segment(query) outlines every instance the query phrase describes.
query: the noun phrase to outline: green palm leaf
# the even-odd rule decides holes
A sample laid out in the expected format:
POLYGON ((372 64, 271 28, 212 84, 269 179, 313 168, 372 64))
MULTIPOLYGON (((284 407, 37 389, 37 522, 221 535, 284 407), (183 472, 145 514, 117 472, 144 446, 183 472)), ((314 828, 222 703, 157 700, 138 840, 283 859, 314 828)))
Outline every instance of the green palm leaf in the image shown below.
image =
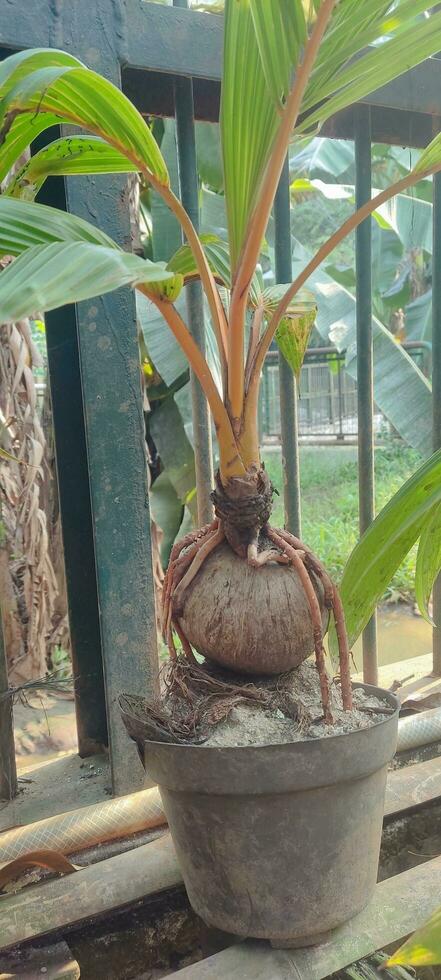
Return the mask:
MULTIPOLYGON (((400 489, 378 515, 351 554, 345 567, 340 589, 345 613, 349 641, 352 645, 366 625, 385 589, 408 552, 420 535, 432 510, 441 500, 441 450, 428 459, 400 489)), ((337 651, 335 632, 331 631, 330 636, 331 651, 334 655, 337 651)))
POLYGON ((0 322, 11 322, 32 314, 37 310, 47 311, 70 303, 88 299, 111 291, 125 285, 146 284, 150 292, 167 295, 170 290, 178 291, 183 280, 164 268, 165 263, 153 263, 112 247, 77 241, 73 242, 57 242, 47 245, 38 245, 25 251, 0 274, 0 322))
MULTIPOLYGON (((82 63, 77 59, 63 51, 43 49, 32 49, 34 50, 20 52, 10 56, 0 63, 0 105, 17 83, 36 69, 51 66, 64 66, 81 67, 82 63)), ((8 134, 7 139, 0 156, 0 182, 4 179, 15 162, 31 142, 45 129, 57 123, 57 117, 41 112, 38 116, 28 117, 19 116, 13 123, 8 134)))
MULTIPOLYGON (((200 238, 211 269, 215 277, 226 287, 230 288, 231 275, 228 245, 215 235, 201 234, 200 238)), ((170 260, 167 267, 173 271, 182 275, 186 281, 198 275, 198 269, 192 252, 188 245, 182 245, 175 253, 170 260)))
POLYGON ((18 256, 27 249, 39 245, 50 244, 54 242, 86 242, 120 250, 109 236, 83 219, 74 215, 48 206, 12 199, 2 195, 0 199, 0 255, 18 256))
POLYGON ((47 177, 55 175, 62 176, 85 174, 95 174, 136 172, 138 168, 124 155, 99 137, 89 136, 69 136, 54 141, 34 155, 20 170, 8 186, 6 193, 7 195, 33 201, 47 177))
POLYGON ((363 13, 366 17, 371 8, 380 8, 378 16, 373 18, 365 30, 354 33, 358 4, 354 9, 353 0, 340 4, 343 14, 347 6, 348 17, 342 17, 341 24, 332 31, 332 22, 323 42, 316 67, 312 74, 302 105, 302 111, 308 110, 296 128, 298 134, 320 124, 337 112, 360 100, 437 52, 441 44, 441 13, 437 13, 421 22, 415 22, 415 14, 437 5, 427 5, 426 0, 405 0, 394 7, 389 3, 390 17, 384 17, 384 5, 375 0, 363 4, 363 13), (366 50, 366 45, 383 39, 389 25, 391 30, 389 39, 377 46, 366 50), (334 53, 332 58, 327 48, 331 37, 333 41, 334 53))
POLYGON ((252 15, 248 0, 227 0, 225 13, 224 44, 224 66, 220 117, 225 191, 232 273, 233 278, 244 241, 249 217, 252 211, 260 181, 269 158, 271 145, 279 123, 279 117, 276 104, 268 88, 264 73, 252 15))
POLYGON ((305 42, 307 34, 305 18, 301 0, 249 0, 259 52, 267 86, 276 105, 283 108, 283 101, 290 89, 293 69, 297 63, 301 49, 305 42))
POLYGON ((30 50, 22 51, 10 56, 0 63, 0 99, 4 98, 16 84, 28 75, 38 69, 52 66, 83 67, 82 61, 64 51, 53 49, 36 48, 30 50))
MULTIPOLYGON (((201 234, 200 238, 211 270, 217 281, 227 289, 231 289, 231 271, 228 245, 215 235, 201 234)), ((199 275, 197 266, 192 252, 188 245, 183 245, 177 250, 168 263, 167 268, 182 275, 185 280, 191 280, 199 275)), ((270 289, 278 288, 278 299, 282 297, 287 287, 271 287, 263 292, 259 273, 256 269, 251 281, 249 298, 251 307, 255 308, 265 296, 264 305, 268 313, 273 311, 276 307, 274 295, 270 293, 270 289)))
POLYGON ((428 611, 428 605, 433 585, 441 569, 441 504, 436 504, 430 514, 421 534, 418 549, 415 576, 415 593, 420 612, 429 624, 434 625, 428 611))
MULTIPOLYGON (((52 52, 48 51, 48 67, 32 69, 13 86, 9 86, 2 99, 0 119, 0 166, 8 149, 9 140, 16 140, 16 125, 24 116, 28 124, 28 143, 35 134, 31 124, 34 117, 47 114, 46 125, 52 124, 52 120, 78 125, 101 137, 130 160, 132 164, 159 185, 168 186, 168 176, 167 169, 154 137, 140 114, 120 90, 98 74, 84 67, 65 65, 52 65, 52 52)), ((20 135, 21 144, 25 137, 26 128, 23 123, 20 135)))
POLYGON ((423 967, 441 963, 441 909, 438 909, 425 924, 412 935, 387 961, 388 966, 406 965, 423 967))

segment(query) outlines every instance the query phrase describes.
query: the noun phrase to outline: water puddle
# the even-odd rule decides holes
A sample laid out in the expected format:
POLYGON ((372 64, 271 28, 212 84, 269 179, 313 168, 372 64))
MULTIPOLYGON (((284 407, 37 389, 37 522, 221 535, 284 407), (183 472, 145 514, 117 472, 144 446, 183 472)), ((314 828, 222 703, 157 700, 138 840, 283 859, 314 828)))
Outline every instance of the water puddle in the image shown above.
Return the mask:
MULTIPOLYGON (((378 658, 379 666, 384 666, 395 662, 408 660, 420 656, 429 654, 432 650, 432 630, 428 623, 419 616, 413 614, 411 608, 399 604, 395 606, 384 607, 378 611, 378 658)), ((353 646, 353 653, 358 672, 362 670, 362 648, 361 637, 353 646)))

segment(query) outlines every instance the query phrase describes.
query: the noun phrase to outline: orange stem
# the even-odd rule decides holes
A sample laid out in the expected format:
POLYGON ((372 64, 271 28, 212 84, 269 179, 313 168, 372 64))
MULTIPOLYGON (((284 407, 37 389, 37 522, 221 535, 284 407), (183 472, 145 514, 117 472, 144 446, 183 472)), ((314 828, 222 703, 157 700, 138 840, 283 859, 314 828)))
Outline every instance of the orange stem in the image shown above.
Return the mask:
POLYGON ((229 316, 228 357, 229 374, 228 381, 228 394, 233 418, 240 418, 242 414, 244 390, 244 341, 244 329, 249 287, 258 259, 261 245, 268 222, 275 194, 285 158, 290 137, 299 113, 304 93, 324 34, 337 0, 323 0, 313 30, 305 48, 304 57, 298 68, 294 85, 288 97, 279 127, 245 236, 245 241, 234 279, 229 316))
POLYGON ((171 189, 156 183, 155 188, 161 195, 175 215, 181 225, 189 245, 193 253, 208 302, 216 335, 222 367, 226 367, 227 343, 227 334, 228 330, 225 311, 216 284, 215 280, 199 237, 188 215, 179 199, 175 196, 171 189))
POLYGON ((325 242, 299 275, 293 282, 285 293, 273 314, 256 352, 250 380, 249 397, 253 388, 258 387, 260 375, 265 357, 272 341, 278 325, 295 295, 317 268, 343 239, 379 207, 394 196, 428 176, 441 170, 441 162, 437 166, 417 174, 409 174, 368 201, 345 221, 335 233, 325 242))
POLYGON ((207 362, 181 317, 171 302, 160 298, 149 291, 147 286, 138 285, 136 288, 155 304, 167 323, 183 351, 190 365, 199 381, 207 399, 212 413, 217 435, 221 455, 226 462, 224 470, 227 475, 243 475, 245 468, 241 460, 237 444, 228 414, 215 383, 207 362))

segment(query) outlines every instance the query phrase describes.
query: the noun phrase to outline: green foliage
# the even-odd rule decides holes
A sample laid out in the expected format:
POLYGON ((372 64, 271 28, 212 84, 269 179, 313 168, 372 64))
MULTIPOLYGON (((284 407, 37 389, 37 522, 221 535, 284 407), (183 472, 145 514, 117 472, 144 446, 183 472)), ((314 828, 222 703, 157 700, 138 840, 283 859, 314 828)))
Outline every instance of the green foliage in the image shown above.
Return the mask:
POLYGON ((54 141, 35 154, 19 171, 8 187, 5 193, 9 196, 33 201, 48 176, 69 176, 69 175, 137 172, 137 166, 129 161, 126 156, 100 138, 91 136, 69 136, 54 141))
POLYGON ((433 584, 441 568, 441 504, 436 504, 432 509, 423 528, 420 539, 417 556, 415 579, 415 591, 419 609, 428 622, 433 624, 428 611, 428 606, 433 584))
POLYGON ((312 312, 306 313, 293 317, 286 317, 280 322, 275 335, 275 339, 287 362, 290 366, 298 381, 299 380, 301 369, 313 326, 316 318, 316 308, 312 312))
POLYGON ((402 965, 407 966, 428 966, 441 964, 441 909, 438 909, 425 925, 414 933, 389 959, 387 963, 388 966, 402 965))
POLYGON ((67 56, 60 60, 60 53, 49 50, 38 54, 42 67, 35 67, 36 53, 31 51, 22 57, 18 70, 15 63, 7 58, 3 64, 4 81, 1 89, 0 136, 3 143, 2 162, 4 168, 9 147, 14 146, 14 156, 3 175, 7 173, 10 166, 35 136, 34 123, 35 115, 42 122, 42 129, 51 126, 56 121, 78 125, 102 138, 127 158, 136 168, 166 187, 169 181, 167 168, 152 133, 140 114, 128 99, 106 79, 67 56), (21 143, 20 153, 17 153, 17 132, 21 143))
MULTIPOLYGON (((374 611, 375 607, 395 573, 431 518, 433 509, 441 500, 441 450, 424 462, 380 512, 352 552, 346 565, 340 587, 340 591, 344 607, 349 640, 351 645, 362 631, 374 611)), ((336 641, 335 632, 330 631, 331 651, 336 653, 336 641)), ((430 560, 430 570, 437 572, 436 561, 430 560)), ((431 588, 433 582, 426 575, 425 586, 431 588)), ((439 546, 436 554, 439 558, 439 546)))
POLYGON ((261 62, 250 5, 242 0, 235 2, 226 3, 224 45, 224 65, 220 122, 222 143, 224 179, 232 272, 235 271, 246 235, 248 222, 256 196, 256 191, 269 158, 272 142, 278 127, 279 118, 276 107, 268 90, 261 62))
POLYGON ((28 248, 1 273, 0 322, 11 322, 40 309, 47 311, 75 301, 84 300, 111 291, 124 285, 147 284, 151 290, 165 291, 170 290, 179 292, 183 279, 167 271, 164 263, 153 263, 117 249, 79 241, 55 243, 28 248))
MULTIPOLYGON (((300 447, 300 466, 302 505, 302 538, 320 556, 329 572, 336 582, 340 582, 344 567, 359 538, 358 521, 358 474, 356 449, 349 447, 300 447)), ((421 462, 420 456, 413 450, 400 443, 391 443, 389 447, 377 449, 375 453, 376 485, 376 506, 378 511, 385 506, 393 495, 412 474, 421 462)), ((407 600, 414 596, 416 552, 412 548, 385 588, 383 599, 398 595, 407 600)), ((275 498, 272 520, 275 526, 283 526, 284 520, 283 503, 283 478, 280 453, 263 451, 263 456, 269 476, 282 495, 275 498)))

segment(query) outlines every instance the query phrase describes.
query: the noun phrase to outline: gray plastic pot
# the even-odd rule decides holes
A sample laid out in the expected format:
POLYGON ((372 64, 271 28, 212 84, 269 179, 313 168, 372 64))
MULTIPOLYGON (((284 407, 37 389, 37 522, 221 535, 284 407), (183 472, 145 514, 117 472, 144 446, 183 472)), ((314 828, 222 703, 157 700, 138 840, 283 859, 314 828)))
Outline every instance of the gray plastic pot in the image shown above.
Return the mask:
POLYGON ((396 711, 367 730, 287 744, 219 748, 152 742, 145 743, 145 766, 148 776, 158 783, 190 903, 206 924, 239 936, 267 938, 276 946, 306 945, 321 941, 324 935, 363 909, 369 901, 376 883, 381 836, 387 767, 397 747, 398 701, 392 694, 366 685, 357 685, 372 694, 380 694, 396 711))

